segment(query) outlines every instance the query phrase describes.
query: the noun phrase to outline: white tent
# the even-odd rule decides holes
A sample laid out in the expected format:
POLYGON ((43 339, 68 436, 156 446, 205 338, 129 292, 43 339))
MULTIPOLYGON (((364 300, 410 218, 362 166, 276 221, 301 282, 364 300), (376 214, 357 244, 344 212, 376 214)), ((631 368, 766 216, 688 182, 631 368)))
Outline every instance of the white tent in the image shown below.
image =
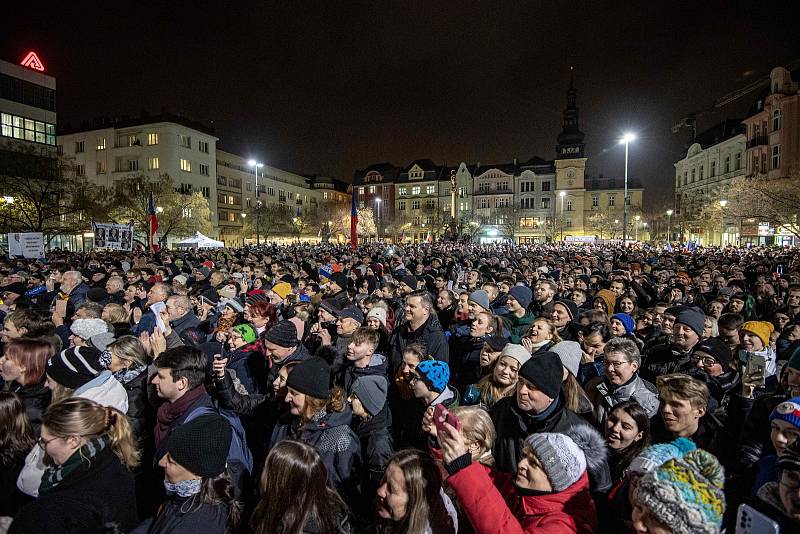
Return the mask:
POLYGON ((176 243, 176 246, 180 247, 203 248, 221 248, 225 246, 223 242, 212 239, 197 231, 194 236, 187 238, 176 243))

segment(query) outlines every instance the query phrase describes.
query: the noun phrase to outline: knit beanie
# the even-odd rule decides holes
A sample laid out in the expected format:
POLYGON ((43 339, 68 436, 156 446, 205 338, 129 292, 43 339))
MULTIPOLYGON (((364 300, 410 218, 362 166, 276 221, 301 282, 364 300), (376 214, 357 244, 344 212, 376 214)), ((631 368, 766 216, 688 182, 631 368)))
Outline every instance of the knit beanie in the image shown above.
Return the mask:
POLYGON ((562 341, 550 347, 550 350, 558 355, 562 364, 573 376, 577 377, 583 353, 580 343, 573 341, 562 341))
POLYGON ((286 299, 287 295, 289 295, 292 291, 291 285, 286 282, 281 282, 274 285, 271 290, 282 299, 286 299))
POLYGON ((501 358, 505 356, 512 358, 518 361, 520 366, 524 365, 527 361, 531 359, 531 353, 523 346, 519 344, 508 343, 503 348, 499 357, 501 358))
POLYGON ((795 426, 800 428, 800 397, 795 397, 779 404, 774 408, 769 417, 770 422, 776 419, 788 422, 795 426))
POLYGON ((326 361, 318 357, 313 357, 297 364, 287 378, 286 385, 290 388, 299 392, 317 399, 327 399, 330 392, 330 367, 326 361))
POLYGON ((748 321, 743 323, 740 329, 740 333, 746 331, 757 335, 761 340, 765 347, 768 347, 770 343, 770 335, 774 330, 772 323, 765 321, 748 321))
POLYGON ((616 319, 620 321, 623 325, 627 335, 633 332, 635 328, 635 322, 632 316, 626 313, 616 313, 612 315, 612 319, 616 319))
POLYGON ((525 439, 525 444, 530 447, 541 464, 550 482, 554 492, 561 492, 577 482, 586 470, 587 466, 585 454, 569 436, 559 433, 534 433, 525 439))
POLYGON ((558 397, 561 390, 564 367, 557 353, 548 351, 531 358, 526 363, 522 365, 519 371, 519 376, 523 378, 532 384, 549 398, 555 399, 558 397))
POLYGON ((490 305, 488 296, 488 292, 484 290, 477 290, 472 292, 469 296, 468 300, 473 302, 482 307, 483 309, 488 310, 490 309, 490 305))
POLYGON ((112 344, 115 340, 114 333, 110 332, 105 332, 93 335, 89 340, 90 345, 95 348, 102 352, 106 350, 110 344, 112 344))
POLYGON ((357 378, 352 384, 351 391, 358 399, 369 414, 373 416, 377 415, 383 408, 386 402, 388 387, 388 382, 385 377, 377 375, 368 375, 357 378))
POLYGON ((256 333, 250 325, 246 324, 241 324, 232 328, 232 330, 240 334, 245 342, 246 343, 253 343, 257 338, 256 333))
POLYGON ((46 369, 46 375, 63 386, 74 390, 95 378, 103 369, 100 363, 100 351, 93 347, 72 347, 64 350, 58 355, 51 357, 48 361, 46 369))
POLYGON ((321 278, 325 278, 330 279, 333 273, 333 271, 331 267, 327 265, 324 265, 318 269, 318 274, 321 278))
POLYGON ((702 353, 707 354, 712 357, 725 369, 729 367, 732 357, 731 349, 725 342, 718 338, 708 338, 697 343, 693 348, 692 354, 702 353))
POLYGON ((363 323, 364 319, 363 313, 358 307, 354 306, 348 306, 341 310, 338 315, 338 318, 342 320, 348 318, 355 320, 360 326, 363 323))
POLYGON ((262 290, 253 290, 248 292, 245 299, 245 304, 253 304, 257 302, 269 302, 269 298, 267 294, 262 290))
POLYGON ((108 332, 108 324, 104 320, 97 318, 93 318, 89 319, 76 319, 72 324, 70 328, 71 333, 84 340, 88 340, 94 335, 108 332))
POLYGON ((509 294, 518 302, 523 309, 527 309, 530 304, 532 300, 533 296, 531 289, 525 286, 520 286, 516 285, 509 290, 509 294))
POLYGON ((574 301, 566 299, 555 301, 554 305, 560 305, 566 309, 570 318, 570 321, 574 321, 579 315, 579 310, 577 305, 574 301))
POLYGON ((439 393, 443 392, 446 388, 450 378, 450 371, 447 363, 439 360, 424 360, 417 365, 416 370, 423 382, 427 386, 429 390, 439 393))
POLYGON ((615 306, 616 300, 616 295, 613 291, 606 289, 601 289, 596 293, 592 302, 596 301, 598 299, 602 300, 605 304, 607 309, 607 313, 609 316, 614 313, 615 306))
POLYGON ((373 307, 368 313, 366 317, 368 319, 372 317, 378 319, 381 324, 386 328, 386 310, 380 307, 373 307))
POLYGON ((288 348, 298 346, 297 330, 294 324, 286 319, 277 323, 268 330, 266 332, 264 336, 265 340, 281 347, 288 348))
POLYGON ((232 439, 232 429, 230 423, 223 417, 217 414, 206 414, 183 424, 174 429, 170 434, 167 446, 167 451, 173 460, 195 475, 202 477, 216 477, 225 471, 227 459, 232 439))
POLYGON ((413 290, 417 290, 417 278, 412 275, 405 275, 399 278, 399 282, 408 286, 413 290))
POLYGON ((673 309, 676 318, 675 323, 684 324, 690 328, 700 337, 702 337, 705 326, 705 314, 701 309, 693 306, 680 306, 673 309))
POLYGON ((225 304, 225 306, 229 307, 235 311, 237 313, 241 313, 244 311, 244 307, 240 301, 237 299, 233 298, 228 300, 225 304))
POLYGON ((488 338, 484 343, 488 344, 492 352, 500 352, 509 342, 508 338, 503 337, 498 335, 495 335, 488 338))
POLYGON ((687 438, 681 437, 671 442, 652 445, 646 448, 636 457, 632 461, 625 473, 629 473, 642 475, 649 472, 669 460, 680 457, 687 453, 696 449, 695 443, 687 438))
POLYGON ((343 290, 347 289, 348 285, 346 276, 343 272, 339 271, 340 272, 335 272, 331 275, 330 280, 338 285, 343 290))
POLYGON ((643 476, 638 482, 634 491, 633 498, 635 503, 647 509, 662 523, 670 526, 674 534, 717 534, 720 529, 725 508, 724 483, 724 470, 716 458, 710 452, 699 449, 689 452, 681 457, 672 459, 643 476))

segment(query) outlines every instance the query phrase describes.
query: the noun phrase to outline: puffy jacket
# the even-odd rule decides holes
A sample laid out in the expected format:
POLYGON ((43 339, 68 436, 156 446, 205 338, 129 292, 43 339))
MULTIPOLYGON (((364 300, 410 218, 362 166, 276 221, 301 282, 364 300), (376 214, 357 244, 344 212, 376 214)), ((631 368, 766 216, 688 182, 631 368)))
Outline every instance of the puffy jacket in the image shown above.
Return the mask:
POLYGON ((18 395, 24 407, 33 428, 35 435, 38 435, 41 425, 42 415, 49 405, 52 397, 52 391, 46 387, 44 380, 43 382, 26 386, 22 386, 15 382, 8 383, 8 390, 18 395))
POLYGON ((399 368, 402 362, 402 355, 408 345, 412 343, 419 342, 424 344, 428 354, 439 360, 449 362, 449 349, 442 329, 435 314, 432 314, 425 323, 415 330, 410 330, 410 325, 406 323, 396 329, 393 334, 390 343, 390 360, 393 372, 399 368))
POLYGON ((147 393, 148 383, 148 373, 146 368, 142 373, 123 385, 128 397, 128 406, 127 417, 133 428, 137 441, 141 447, 145 444, 152 440, 155 417, 155 408, 149 404, 147 393))
POLYGON ((130 534, 182 534, 186 533, 199 534, 224 534, 228 532, 228 507, 223 504, 196 503, 187 505, 187 501, 193 497, 181 497, 173 494, 161 507, 156 517, 148 519, 132 530, 130 534))
POLYGON ((593 407, 593 418, 599 428, 604 428, 608 416, 615 405, 627 400, 635 400, 642 406, 650 418, 654 417, 658 411, 659 406, 658 393, 655 386, 635 374, 626 384, 616 387, 607 382, 605 378, 599 376, 588 383, 586 390, 593 407))
POLYGON ((541 495, 519 495, 513 483, 515 474, 496 474, 494 483, 484 467, 476 462, 450 476, 448 483, 455 492, 462 509, 468 518, 476 534, 507 534, 543 532, 550 534, 590 534, 597 530, 597 516, 594 502, 590 496, 588 475, 584 472, 577 482, 561 492, 541 495))
MULTIPOLYGON (((578 426, 592 427, 586 420, 565 407, 563 393, 542 414, 536 415, 521 411, 518 407, 515 396, 505 398, 497 402, 490 411, 497 435, 493 449, 497 469, 509 473, 516 473, 518 460, 521 456, 525 438, 534 433, 569 433, 578 426)), ((603 492, 610 489, 612 481, 608 462, 603 462, 590 473, 591 491, 596 492, 603 492)))

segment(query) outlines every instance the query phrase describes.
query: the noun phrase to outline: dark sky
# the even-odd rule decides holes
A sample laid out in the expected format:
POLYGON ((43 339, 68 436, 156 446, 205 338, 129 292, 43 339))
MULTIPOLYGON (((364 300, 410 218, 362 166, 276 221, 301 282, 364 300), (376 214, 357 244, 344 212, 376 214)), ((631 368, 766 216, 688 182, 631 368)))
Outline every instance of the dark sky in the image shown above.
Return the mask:
MULTIPOLYGON (((221 147, 296 172, 329 174, 349 181, 355 169, 386 160, 402 166, 417 158, 430 158, 439 163, 485 163, 554 156, 555 138, 560 129, 570 66, 574 66, 590 173, 622 176, 623 152, 615 140, 628 129, 640 137, 631 147, 630 176, 643 179, 651 202, 661 202, 672 186, 673 162, 680 158, 686 134, 672 135, 671 122, 687 113, 709 109, 715 99, 800 58, 796 2, 715 2, 485 1, 365 2, 349 0, 321 2, 235 2, 231 8, 220 9, 221 2, 62 2, 4 9, 0 57, 17 62, 28 49, 37 49, 50 73, 58 77, 59 123, 76 125, 93 117, 130 115, 167 108, 215 126, 221 147)), ((727 109, 702 115, 701 128, 728 117, 740 117, 756 97, 753 93, 727 109)))

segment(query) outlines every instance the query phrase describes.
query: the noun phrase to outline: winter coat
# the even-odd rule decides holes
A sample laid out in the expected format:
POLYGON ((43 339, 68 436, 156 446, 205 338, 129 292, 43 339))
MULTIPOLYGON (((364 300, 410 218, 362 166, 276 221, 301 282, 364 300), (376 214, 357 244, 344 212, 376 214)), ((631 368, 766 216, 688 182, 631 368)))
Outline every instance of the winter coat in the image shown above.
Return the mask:
MULTIPOLYGON (((89 382, 78 388, 74 391, 73 396, 92 400, 104 406, 109 406, 117 409, 123 413, 128 413, 128 396, 123 386, 112 376, 111 372, 106 370, 89 382)), ((45 470, 43 450, 37 443, 27 456, 22 470, 17 481, 18 488, 24 493, 36 497, 38 492, 42 476, 45 470)))
POLYGON ((462 509, 468 518, 476 534, 536 533, 543 532, 550 534, 590 534, 597 530, 597 518, 595 506, 589 491, 589 480, 585 471, 577 482, 561 492, 538 495, 520 495, 513 483, 515 475, 507 473, 496 475, 494 485, 486 469, 478 463, 473 463, 448 478, 448 483, 455 492, 462 509))
POLYGON ((190 328, 195 328, 200 324, 200 320, 193 311, 190 311, 184 315, 176 320, 170 322, 172 330, 176 332, 180 335, 184 331, 190 328))
POLYGON ((9 391, 17 394, 25 409, 34 431, 34 435, 38 435, 41 425, 42 415, 49 405, 51 401, 52 391, 46 386, 44 381, 39 383, 26 386, 22 386, 15 382, 7 384, 9 391))
POLYGON ((651 418, 657 414, 659 406, 658 393, 654 385, 642 379, 637 373, 625 384, 615 387, 602 377, 595 378, 587 384, 586 392, 593 406, 593 418, 598 428, 604 428, 608 415, 616 405, 624 401, 631 400, 637 401, 651 418))
POLYGON ((148 400, 148 372, 146 368, 136 377, 123 385, 128 397, 128 405, 127 416, 130 423, 133 428, 136 439, 140 447, 152 440, 153 432, 153 427, 155 420, 155 410, 148 400))
POLYGON ((420 342, 424 344, 428 354, 441 361, 449 362, 449 349, 442 329, 435 314, 430 316, 426 322, 414 331, 410 330, 410 323, 405 323, 394 331, 390 343, 391 351, 390 355, 391 369, 395 373, 402 363, 402 356, 405 349, 410 343, 420 342))
POLYGON ((226 367, 233 370, 235 374, 248 393, 256 393, 263 392, 267 387, 271 387, 271 383, 267 384, 263 382, 268 372, 266 361, 263 354, 258 346, 259 342, 255 341, 225 354, 228 360, 226 367))
POLYGON ((271 387, 279 372, 282 367, 289 362, 302 361, 309 359, 311 355, 307 350, 304 345, 299 344, 294 352, 282 361, 278 362, 270 361, 270 367, 267 376, 266 383, 267 387, 271 387))
POLYGON ((528 331, 533 323, 535 318, 533 312, 527 311, 522 317, 518 317, 510 312, 504 319, 507 327, 510 333, 510 342, 512 343, 519 344, 522 338, 528 331))
POLYGON ((677 348, 677 345, 671 344, 655 346, 648 352, 643 357, 642 365, 639 372, 640 376, 651 383, 655 383, 657 377, 664 375, 682 371, 688 368, 691 356, 691 349, 684 352, 677 348))
POLYGON ((374 353, 371 357, 366 367, 358 368, 350 364, 346 365, 334 379, 334 383, 343 389, 349 395, 351 392, 353 383, 360 377, 369 376, 380 376, 386 378, 388 383, 388 359, 382 354, 374 353))
POLYGON ((357 476, 361 463, 361 445, 358 437, 349 426, 352 419, 352 413, 347 406, 343 412, 321 412, 311 420, 302 424, 299 418, 288 413, 281 417, 273 432, 271 441, 270 448, 283 440, 288 438, 301 440, 314 447, 320 455, 327 470, 329 480, 338 488, 352 488, 357 482, 357 476))
POLYGON ((54 533, 87 533, 106 532, 110 525, 115 525, 120 532, 127 532, 136 525, 136 498, 133 474, 124 466, 110 447, 106 447, 96 455, 88 470, 68 475, 60 484, 20 510, 11 526, 9 533, 54 533))
MULTIPOLYGON (((726 440, 724 430, 720 422, 710 413, 708 412, 699 419, 698 428, 696 432, 691 436, 686 437, 692 440, 698 448, 702 448, 718 457, 723 466, 727 467, 724 457, 719 453, 728 448, 728 444, 733 440, 726 440)), ((661 416, 651 419, 651 443, 655 444, 662 443, 667 443, 676 439, 666 427, 661 416)))
POLYGON ((17 487, 16 483, 20 472, 24 465, 25 459, 24 453, 12 460, 7 464, 0 464, 0 517, 13 517, 20 509, 23 506, 32 500, 30 496, 23 494, 17 487))
POLYGON ((188 503, 193 497, 181 497, 173 494, 161 507, 157 516, 146 520, 133 529, 130 534, 224 534, 228 533, 228 508, 225 504, 193 503, 188 503))
POLYGON ((797 532, 800 527, 797 521, 788 514, 780 498, 778 482, 772 482, 764 485, 758 490, 756 496, 748 502, 753 508, 778 523, 779 527, 778 532, 783 533, 797 532))
MULTIPOLYGON (((577 426, 590 426, 586 420, 565 407, 563 393, 541 414, 535 415, 519 410, 515 396, 504 398, 496 403, 489 412, 495 427, 497 436, 493 449, 497 470, 509 473, 516 473, 518 461, 521 457, 525 438, 534 433, 572 433, 577 426)), ((611 487, 611 477, 609 465, 605 462, 590 474, 591 488, 593 492, 605 492, 611 487)))
POLYGON ((488 336, 477 337, 467 336, 454 336, 450 338, 449 347, 449 352, 452 356, 449 363, 451 374, 450 383, 454 384, 458 389, 462 390, 466 389, 466 386, 478 380, 480 373, 480 355, 486 340, 488 336))

